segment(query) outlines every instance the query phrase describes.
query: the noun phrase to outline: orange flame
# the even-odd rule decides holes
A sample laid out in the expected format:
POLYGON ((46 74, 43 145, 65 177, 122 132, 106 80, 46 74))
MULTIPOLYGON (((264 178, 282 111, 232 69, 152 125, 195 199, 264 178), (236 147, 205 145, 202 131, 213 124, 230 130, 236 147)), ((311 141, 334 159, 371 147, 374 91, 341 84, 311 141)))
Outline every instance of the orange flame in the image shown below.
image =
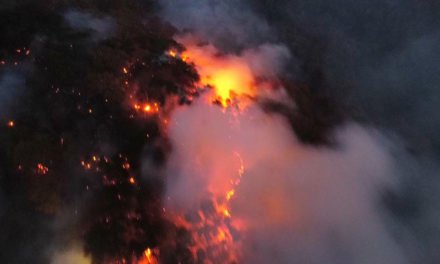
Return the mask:
POLYGON ((159 104, 155 102, 153 103, 134 103, 133 106, 134 109, 139 112, 143 112, 147 114, 154 114, 159 112, 160 110, 159 104))
MULTIPOLYGON (((226 176, 221 172, 214 172, 222 175, 221 179, 217 180, 217 176, 207 187, 207 194, 202 199, 210 206, 193 208, 188 215, 195 216, 187 218, 183 215, 174 215, 168 212, 168 215, 175 224, 188 229, 192 237, 190 248, 196 263, 237 263, 240 258, 240 252, 241 242, 237 232, 245 231, 244 223, 234 213, 232 206, 233 199, 237 196, 237 187, 240 183, 245 171, 244 161, 239 152, 228 152, 228 159, 237 160, 237 168, 232 167, 232 171, 228 171, 226 176), (197 259, 202 251, 203 259, 197 259)), ((212 95, 208 94, 209 102, 214 101, 223 107, 238 106, 238 112, 252 102, 248 99, 257 96, 257 81, 250 63, 245 60, 245 56, 219 54, 215 47, 211 45, 198 45, 193 39, 185 38, 179 40, 187 49, 183 52, 170 50, 165 53, 172 59, 179 59, 185 62, 193 64, 200 77, 200 86, 209 86, 212 90, 212 95)))
POLYGON ((235 193, 235 187, 240 183, 240 179, 243 175, 245 170, 243 160, 238 152, 234 152, 232 155, 238 159, 238 168, 235 176, 235 180, 230 183, 230 188, 225 194, 212 192, 207 199, 211 205, 208 210, 202 209, 197 211, 198 220, 194 221, 185 219, 181 216, 177 216, 173 219, 175 224, 186 228, 192 233, 192 244, 189 248, 197 261, 203 261, 200 263, 238 263, 240 256, 239 254, 240 242, 238 238, 233 235, 238 231, 243 230, 239 223, 233 219, 233 216, 230 203, 235 193), (204 260, 197 259, 200 251, 204 252, 205 258, 204 260))
POLYGON ((157 258, 158 253, 156 249, 152 249, 148 248, 144 251, 144 256, 136 263, 139 264, 158 264, 159 262, 157 258))
MULTIPOLYGON (((194 41, 189 39, 183 39, 187 50, 180 54, 180 58, 186 62, 193 63, 200 76, 200 84, 204 86, 209 86, 213 87, 215 94, 214 100, 219 102, 223 106, 225 107, 238 97, 244 96, 248 96, 252 97, 256 94, 254 76, 247 62, 243 59, 234 55, 219 55, 216 49, 211 45, 202 46, 194 44, 194 41)), ((178 56, 174 51, 169 51, 168 54, 173 57, 178 56)))

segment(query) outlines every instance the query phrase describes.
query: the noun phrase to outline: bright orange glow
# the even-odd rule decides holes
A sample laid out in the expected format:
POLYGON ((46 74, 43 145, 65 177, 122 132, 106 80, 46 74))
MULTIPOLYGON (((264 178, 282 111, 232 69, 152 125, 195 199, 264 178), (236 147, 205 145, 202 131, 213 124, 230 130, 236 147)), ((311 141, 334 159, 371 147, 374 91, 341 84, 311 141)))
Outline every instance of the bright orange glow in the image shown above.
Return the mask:
MULTIPOLYGON (((190 211, 191 215, 196 214, 196 222, 181 215, 174 216, 171 212, 167 214, 176 225, 181 225, 189 231, 193 242, 190 248, 196 263, 239 263, 240 257, 241 238, 235 234, 245 231, 247 226, 241 220, 239 215, 235 213, 233 205, 234 199, 238 196, 237 189, 245 172, 244 161, 239 152, 231 152, 226 153, 228 159, 237 165, 233 166, 225 172, 214 169, 208 173, 213 173, 212 181, 206 186, 208 194, 202 197, 203 201, 210 204, 206 208, 197 206, 190 211), (204 259, 198 259, 201 251, 205 254, 204 259), (222 177, 216 177, 217 173, 222 177)), ((238 112, 252 102, 248 99, 257 96, 256 79, 250 65, 244 56, 220 54, 213 45, 199 45, 192 39, 187 38, 178 40, 187 48, 181 53, 171 50, 166 53, 171 57, 176 58, 191 64, 195 67, 200 78, 198 87, 209 87, 213 90, 208 95, 209 102, 215 102, 225 108, 232 106, 238 106, 238 112)), ((203 153, 197 153, 202 157, 200 163, 203 163, 203 153)), ((199 164, 199 158, 195 164, 199 164)))
POLYGON ((10 120, 7 124, 8 127, 14 127, 15 125, 14 121, 12 120, 10 120))
POLYGON ((225 217, 229 217, 232 215, 230 214, 228 209, 224 209, 223 212, 223 213, 225 217))
POLYGON ((170 50, 168 53, 168 55, 172 57, 176 57, 177 56, 177 52, 173 50, 170 50))
POLYGON ((183 226, 191 232, 194 243, 190 248, 191 252, 197 261, 198 256, 198 252, 203 252, 208 256, 203 261, 199 259, 200 263, 239 263, 240 255, 240 241, 233 235, 235 232, 244 230, 244 226, 234 219, 231 209, 231 200, 235 193, 235 189, 240 182, 240 178, 243 176, 245 168, 242 158, 238 152, 232 152, 232 156, 238 160, 238 166, 236 172, 232 175, 233 179, 229 184, 229 189, 222 191, 216 192, 223 187, 216 186, 212 186, 212 195, 208 199, 211 205, 209 210, 199 209, 197 213, 199 219, 195 222, 188 221, 183 217, 178 215, 172 217, 173 222, 179 226, 183 226))
POLYGON ((184 61, 194 64, 196 69, 200 76, 200 83, 204 86, 212 86, 215 91, 215 98, 211 98, 216 100, 224 106, 230 105, 231 101, 241 96, 254 96, 256 92, 254 87, 255 83, 253 74, 247 62, 243 59, 234 55, 227 55, 219 56, 217 51, 212 45, 199 46, 194 44, 192 40, 184 39, 183 41, 187 49, 186 51, 181 54, 180 58, 184 61))
POLYGON ((129 181, 131 184, 135 184, 135 180, 132 176, 131 178, 130 176, 129 181))
POLYGON ((150 262, 152 254, 152 253, 150 248, 149 248, 145 251, 145 255, 150 262))
POLYGON ((248 79, 247 72, 245 71, 249 70, 239 65, 231 65, 226 68, 219 70, 212 74, 206 76, 202 76, 201 80, 203 84, 208 85, 212 85, 214 88, 219 101, 221 102, 223 106, 226 106, 231 99, 235 96, 243 94, 247 94, 251 93, 252 86, 251 85, 251 79, 248 79))
POLYGON ((150 104, 146 104, 144 108, 145 113, 146 112, 150 112, 151 110, 152 109, 150 104))
POLYGON ((156 249, 152 249, 148 248, 144 251, 144 255, 143 258, 138 261, 137 264, 158 264, 159 262, 157 258, 158 254, 158 250, 156 249))
POLYGON ((226 199, 229 200, 234 196, 235 192, 235 190, 230 190, 227 194, 226 199))
POLYGON ((160 111, 159 104, 155 102, 156 103, 143 103, 145 104, 135 103, 133 104, 133 108, 137 111, 141 111, 148 114, 154 114, 159 112, 160 111))
POLYGON ((125 67, 122 68, 124 74, 128 74, 128 69, 125 67))

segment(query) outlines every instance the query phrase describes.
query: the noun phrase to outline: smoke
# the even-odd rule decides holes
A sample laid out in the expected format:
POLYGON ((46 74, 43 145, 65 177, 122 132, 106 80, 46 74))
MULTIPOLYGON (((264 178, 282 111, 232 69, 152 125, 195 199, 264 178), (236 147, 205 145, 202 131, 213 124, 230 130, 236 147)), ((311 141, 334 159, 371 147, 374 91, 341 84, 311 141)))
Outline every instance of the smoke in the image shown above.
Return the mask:
POLYGON ((84 31, 92 31, 94 40, 101 40, 106 39, 112 36, 116 27, 116 23, 112 17, 108 16, 104 16, 99 18, 94 16, 91 14, 83 12, 76 10, 68 10, 64 15, 64 17, 68 23, 71 27, 77 30, 84 31))
MULTIPOLYGON (((291 131, 286 120, 278 115, 265 113, 254 104, 243 112, 210 107, 203 98, 191 105, 177 110, 171 119, 170 133, 173 149, 168 164, 168 190, 166 204, 173 209, 185 211, 198 206, 209 191, 224 193, 240 166, 236 153, 242 158, 246 169, 233 201, 232 215, 248 224, 244 240, 244 263, 437 263, 439 258, 436 248, 439 226, 438 165, 437 87, 440 82, 435 49, 438 44, 439 21, 436 15, 439 5, 433 1, 424 2, 410 1, 331 2, 321 1, 263 1, 255 0, 226 2, 206 1, 202 2, 170 1, 163 2, 163 16, 182 30, 194 32, 224 52, 244 55, 250 49, 263 49, 264 45, 281 48, 273 60, 252 60, 252 56, 244 56, 256 75, 266 72, 269 79, 287 78, 295 83, 285 89, 295 103, 295 113, 309 113, 307 109, 326 109, 316 98, 324 97, 337 102, 336 108, 346 109, 345 124, 333 130, 323 131, 335 142, 333 146, 302 145, 300 136, 291 131), (311 87, 312 99, 303 104, 296 90, 299 84, 311 87)), ((292 121, 315 124, 312 114, 292 121)), ((290 100, 284 94, 283 103, 290 100)))
POLYGON ((161 2, 162 8, 162 16, 169 21, 179 29, 184 31, 186 30, 191 31, 200 37, 204 40, 208 40, 214 44, 224 49, 248 48, 251 44, 255 45, 268 41, 267 37, 272 35, 269 25, 263 21, 248 8, 247 4, 240 0, 235 0, 226 2, 217 0, 201 1, 169 0, 161 2))
POLYGON ((322 79, 316 89, 325 90, 342 105, 347 105, 352 109, 351 115, 358 119, 396 132, 410 142, 411 148, 438 152, 437 115, 427 114, 439 112, 435 102, 438 96, 437 87, 439 83, 438 55, 434 50, 439 41, 440 20, 437 15, 440 7, 436 1, 393 0, 389 1, 331 1, 279 1, 275 4, 260 0, 247 0, 248 6, 268 22, 277 39, 286 44, 298 60, 301 74, 297 77, 313 83, 318 72, 322 79))
POLYGON ((363 110, 368 112, 372 119, 381 125, 391 127, 402 130, 403 134, 416 144, 419 144, 418 148, 436 148, 439 143, 437 136, 440 128, 440 120, 438 115, 434 114, 438 109, 438 100, 440 95, 437 88, 440 83, 439 72, 437 66, 440 59, 434 48, 440 44, 440 34, 436 32, 431 34, 427 34, 410 41, 400 49, 388 54, 376 69, 369 68, 365 77, 360 82, 360 88, 355 91, 354 98, 363 110), (370 108, 365 105, 368 101, 370 108), (368 78, 368 88, 366 78, 368 78), (364 101, 359 99, 364 97, 364 101))
POLYGON ((338 149, 306 146, 296 140, 286 121, 282 117, 265 114, 256 105, 239 114, 206 104, 203 99, 193 105, 176 111, 171 122, 170 135, 174 149, 169 159, 168 176, 168 207, 182 211, 188 211, 201 203, 209 190, 215 189, 220 195, 228 190, 229 182, 234 180, 240 165, 236 152, 242 158, 245 169, 232 204, 232 216, 245 222, 244 241, 245 263, 266 263, 272 261, 276 263, 406 263, 404 254, 395 239, 386 227, 385 216, 379 205, 381 192, 386 189, 396 189, 398 181, 395 161, 386 147, 388 141, 375 131, 355 125, 342 128, 337 133, 338 149))
POLYGON ((438 88, 439 80, 437 47, 440 43, 439 1, 394 0, 382 1, 265 0, 197 1, 172 0, 80 1, 4 1, 0 5, 0 231, 0 263, 95 263, 138 259, 147 247, 160 254, 160 260, 188 263, 191 256, 185 230, 179 229, 164 216, 172 210, 185 213, 204 206, 208 195, 222 196, 234 186, 235 194, 230 201, 229 221, 238 221, 240 233, 230 232, 241 245, 241 261, 250 263, 439 263, 440 212, 438 88), (235 68, 232 75, 252 87, 233 99, 228 109, 212 103, 215 87, 194 100, 192 86, 198 79, 193 66, 167 51, 182 51, 172 37, 176 29, 161 21, 162 17, 172 23, 182 34, 191 33, 204 43, 188 43, 177 37, 184 45, 200 51, 203 58, 220 63, 198 69, 200 75, 212 76, 219 69, 235 68), (177 97, 190 105, 180 106, 169 116, 164 103, 170 97, 177 97), (146 105, 157 102, 159 111, 153 114, 134 109, 132 104, 146 105), (344 108, 344 122, 336 122, 335 113, 344 108), (162 6, 160 18, 156 17, 155 1, 162 6), (162 194, 165 179, 167 192, 162 194), (14 126, 4 124, 13 119, 14 126))
POLYGON ((83 251, 81 247, 75 246, 74 247, 67 249, 64 251, 54 253, 52 257, 51 264, 90 264, 91 260, 85 256, 83 251))
MULTIPOLYGON (((248 245, 246 263, 265 263, 272 259, 279 263, 406 263, 403 252, 389 231, 377 203, 382 188, 395 188, 396 180, 393 176, 393 161, 380 139, 367 129, 353 125, 338 131, 337 141, 340 145, 338 149, 318 149, 296 145, 285 144, 286 148, 270 153, 254 167, 250 167, 237 191, 238 195, 235 207, 238 216, 243 216, 250 225, 249 237, 245 240, 248 245)), ((267 148, 263 146, 260 152, 264 152, 267 148)))
POLYGON ((0 113, 1 111, 0 117, 4 118, 9 114, 9 110, 18 96, 22 93, 25 86, 25 82, 24 78, 21 74, 16 71, 4 71, 0 76, 0 113))

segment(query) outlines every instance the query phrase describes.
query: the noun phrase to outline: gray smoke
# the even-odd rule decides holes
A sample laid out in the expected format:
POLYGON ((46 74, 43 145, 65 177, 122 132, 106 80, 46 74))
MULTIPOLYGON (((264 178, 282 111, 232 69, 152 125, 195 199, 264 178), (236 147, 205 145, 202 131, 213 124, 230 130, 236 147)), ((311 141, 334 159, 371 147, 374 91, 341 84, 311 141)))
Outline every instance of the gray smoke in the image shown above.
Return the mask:
POLYGON ((111 37, 116 27, 116 23, 112 17, 106 16, 101 17, 97 17, 91 14, 80 11, 74 10, 70 10, 64 14, 65 19, 71 27, 77 30, 83 31, 87 31, 93 33, 92 35, 95 40, 102 40, 111 37))
POLYGON ((276 1, 251 0, 233 1, 167 1, 163 2, 163 16, 182 30, 187 29, 226 51, 272 43, 289 47, 289 68, 277 69, 278 74, 291 76, 336 99, 340 106, 351 110, 347 115, 352 125, 341 127, 334 134, 336 148, 302 146, 293 136, 270 131, 262 137, 268 123, 274 129, 288 125, 276 123, 277 117, 264 117, 267 123, 244 126, 241 132, 227 131, 228 122, 222 123, 222 116, 196 105, 175 113, 178 125, 171 136, 177 146, 171 157, 170 175, 178 175, 169 182, 169 195, 178 201, 177 207, 187 206, 197 200, 198 191, 211 181, 217 182, 217 175, 210 179, 209 172, 222 168, 227 173, 228 164, 234 164, 229 156, 217 165, 215 148, 230 155, 228 147, 252 145, 252 150, 244 153, 251 157, 259 152, 254 149, 267 150, 267 157, 259 157, 257 165, 251 165, 243 178, 234 207, 235 212, 256 226, 246 233, 245 263, 438 263, 440 257, 437 248, 440 242, 440 204, 438 171, 439 135, 439 90, 435 88, 440 85, 439 56, 436 51, 439 44, 440 20, 438 16, 440 5, 433 1, 392 0, 388 1, 276 1), (274 211, 272 216, 280 217, 282 225, 274 224, 267 208, 278 203, 285 212, 274 211), (190 154, 200 153, 200 147, 206 162, 201 168, 194 165, 190 154), (285 151, 300 151, 299 159, 286 158, 285 151), (202 171, 198 171, 178 164, 192 164, 202 171), (203 127, 203 136, 192 129, 203 127), (230 135, 222 141, 222 134, 230 135))
POLYGON ((25 87, 25 79, 19 71, 8 70, 0 73, 0 117, 7 118, 8 116, 10 107, 12 106, 16 97, 20 95, 25 87))
POLYGON ((204 40, 208 40, 212 43, 223 48, 229 49, 234 48, 247 47, 261 43, 263 41, 268 41, 267 37, 272 35, 269 25, 260 19, 257 15, 250 11, 247 4, 240 0, 224 1, 217 0, 199 1, 171 0, 167 0, 162 2, 163 8, 163 17, 179 29, 184 31, 186 30, 194 32, 204 40))

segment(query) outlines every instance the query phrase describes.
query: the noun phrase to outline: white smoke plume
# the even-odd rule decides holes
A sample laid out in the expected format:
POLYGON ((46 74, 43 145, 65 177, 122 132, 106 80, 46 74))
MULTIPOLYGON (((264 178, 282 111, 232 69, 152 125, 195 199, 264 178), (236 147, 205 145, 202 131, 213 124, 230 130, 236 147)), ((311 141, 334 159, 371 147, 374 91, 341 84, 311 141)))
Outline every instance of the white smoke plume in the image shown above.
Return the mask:
MULTIPOLYGON (((439 209, 435 205, 439 198, 435 193, 439 186, 433 172, 437 168, 432 161, 432 157, 424 158, 413 156, 404 147, 406 143, 387 131, 350 121, 333 132, 335 146, 312 146, 302 144, 283 117, 265 112, 255 103, 241 112, 233 108, 224 109, 208 104, 209 93, 196 100, 193 105, 177 109, 170 121, 169 134, 173 148, 167 166, 167 208, 183 212, 200 205, 207 192, 224 193, 237 176, 240 166, 244 164, 245 170, 232 201, 231 213, 234 218, 244 222, 242 263, 410 263, 434 263, 439 257, 434 248, 438 241, 430 232, 438 229, 439 209)), ((226 52, 231 51, 230 47, 241 47, 241 57, 251 68, 255 78, 275 79, 286 71, 286 61, 295 67, 300 63, 284 45, 274 44, 271 26, 242 1, 224 2, 217 1, 193 2, 170 0, 164 2, 163 16, 183 30, 187 29, 226 52), (264 59, 265 50, 272 54, 269 59, 264 59)), ((299 28, 307 15, 297 9, 298 17, 299 28)), ((273 98, 285 102, 282 92, 273 98)), ((294 43, 287 43, 289 48, 294 47, 294 43)), ((333 69, 327 69, 331 73, 338 73, 333 69)), ((380 72, 388 71, 381 66, 380 72)), ((292 67, 289 73, 297 71, 292 67)))
POLYGON ((171 208, 184 210, 198 205, 212 185, 219 191, 227 190, 228 183, 235 178, 240 165, 236 152, 242 158, 245 171, 232 204, 232 214, 246 223, 245 240, 245 263, 347 263, 406 263, 402 250, 387 229, 384 217, 378 205, 382 188, 395 188, 398 183, 395 177, 395 162, 383 143, 385 139, 372 130, 354 124, 341 129, 337 134, 338 149, 330 149, 305 146, 298 142, 283 118, 264 113, 256 105, 239 114, 210 105, 201 100, 193 105, 179 110, 175 113, 171 123, 170 134, 174 148, 169 162, 168 202, 171 208))
POLYGON ((218 46, 225 48, 249 47, 250 44, 258 44, 263 41, 268 42, 267 36, 271 36, 269 25, 263 21, 251 11, 249 9, 246 3, 241 0, 223 1, 218 0, 198 1, 172 0, 166 0, 161 3, 163 11, 162 16, 181 30, 188 30, 194 32, 203 39, 208 40, 218 46))

